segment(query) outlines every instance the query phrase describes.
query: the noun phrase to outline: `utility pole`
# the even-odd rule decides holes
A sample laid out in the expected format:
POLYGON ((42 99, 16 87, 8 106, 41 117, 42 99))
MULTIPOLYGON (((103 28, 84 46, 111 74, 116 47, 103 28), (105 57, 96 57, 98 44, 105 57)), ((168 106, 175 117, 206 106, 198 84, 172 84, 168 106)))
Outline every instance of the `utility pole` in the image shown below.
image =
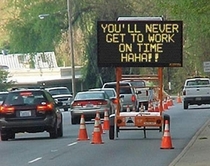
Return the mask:
POLYGON ((72 82, 72 90, 73 96, 74 98, 76 93, 75 86, 75 69, 74 58, 74 54, 73 39, 73 33, 72 28, 71 15, 70 4, 70 0, 67 0, 67 4, 68 16, 68 22, 69 28, 68 26, 69 36, 69 46, 71 54, 71 66, 72 82))

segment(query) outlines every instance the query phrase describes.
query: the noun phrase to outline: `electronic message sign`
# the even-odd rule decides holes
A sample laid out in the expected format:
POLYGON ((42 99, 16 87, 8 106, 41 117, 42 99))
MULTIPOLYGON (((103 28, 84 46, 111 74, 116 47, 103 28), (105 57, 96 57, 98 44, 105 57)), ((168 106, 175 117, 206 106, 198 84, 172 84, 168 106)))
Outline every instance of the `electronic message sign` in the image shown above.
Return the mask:
POLYGON ((98 59, 97 59, 99 67, 157 67, 182 67, 183 60, 182 49, 182 35, 183 31, 182 26, 182 21, 98 21, 97 25, 98 59))

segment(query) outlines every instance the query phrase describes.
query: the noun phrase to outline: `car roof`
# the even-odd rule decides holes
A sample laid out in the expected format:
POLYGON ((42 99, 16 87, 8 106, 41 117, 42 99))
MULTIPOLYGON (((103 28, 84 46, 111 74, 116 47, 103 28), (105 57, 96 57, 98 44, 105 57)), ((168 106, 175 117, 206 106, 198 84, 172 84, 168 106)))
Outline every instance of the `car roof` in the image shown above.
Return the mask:
POLYGON ((68 89, 68 88, 64 86, 62 87, 51 87, 46 88, 44 89, 48 90, 61 89, 68 89))
POLYGON ((8 93, 20 92, 31 91, 29 92, 42 91, 46 91, 43 89, 16 89, 18 90, 13 90, 8 93))
MULTIPOLYGON (((127 81, 121 81, 118 83, 122 84, 120 83, 125 83, 131 85, 131 83, 127 81)), ((104 85, 107 84, 116 84, 118 82, 108 82, 104 83, 104 85)), ((103 88, 105 88, 104 86, 103 88)))

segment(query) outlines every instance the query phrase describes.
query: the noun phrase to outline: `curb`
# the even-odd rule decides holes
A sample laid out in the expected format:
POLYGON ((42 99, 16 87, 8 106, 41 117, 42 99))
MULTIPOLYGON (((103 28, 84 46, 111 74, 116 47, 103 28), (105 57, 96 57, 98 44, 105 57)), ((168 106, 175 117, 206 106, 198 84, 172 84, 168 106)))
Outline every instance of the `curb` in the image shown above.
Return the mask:
POLYGON ((175 166, 186 153, 191 147, 195 142, 196 141, 198 137, 201 133, 206 127, 210 123, 210 119, 208 120, 207 120, 204 124, 195 134, 190 141, 178 156, 167 166, 175 166))

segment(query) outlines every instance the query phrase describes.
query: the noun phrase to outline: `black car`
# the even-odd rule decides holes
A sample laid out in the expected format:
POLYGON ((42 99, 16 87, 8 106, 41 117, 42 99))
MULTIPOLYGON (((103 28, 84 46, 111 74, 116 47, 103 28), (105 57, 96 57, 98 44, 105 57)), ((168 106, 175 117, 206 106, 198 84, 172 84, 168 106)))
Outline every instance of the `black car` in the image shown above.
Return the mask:
POLYGON ((62 114, 59 109, 59 107, 62 103, 55 101, 52 97, 50 93, 43 89, 24 89, 18 90, 10 91, 4 101, 0 107, 0 122, 1 136, 1 140, 4 141, 15 138, 15 133, 24 132, 32 133, 48 131, 51 138, 63 137, 62 114))

